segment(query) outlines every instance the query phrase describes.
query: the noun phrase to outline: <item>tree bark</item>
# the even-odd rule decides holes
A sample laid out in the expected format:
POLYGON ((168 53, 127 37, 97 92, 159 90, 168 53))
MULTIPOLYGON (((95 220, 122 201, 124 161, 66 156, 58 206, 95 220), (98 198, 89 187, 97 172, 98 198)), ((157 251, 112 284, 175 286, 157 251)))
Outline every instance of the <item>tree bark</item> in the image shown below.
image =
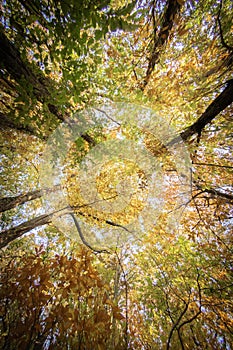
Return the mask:
POLYGON ((15 46, 7 37, 4 32, 0 25, 0 44, 1 48, 0 53, 0 67, 6 70, 15 81, 21 86, 23 82, 28 85, 32 87, 32 93, 37 100, 42 103, 47 102, 49 111, 56 116, 59 120, 64 121, 65 119, 59 111, 57 106, 52 102, 53 100, 51 96, 50 91, 53 85, 51 81, 42 74, 36 74, 32 69, 32 65, 28 62, 23 61, 20 54, 19 50, 15 46))
POLYGON ((52 222, 53 213, 51 214, 45 214, 30 220, 12 228, 5 230, 0 233, 0 248, 2 248, 6 246, 12 241, 22 236, 23 234, 28 232, 35 228, 48 224, 52 222))
POLYGON ((233 201, 233 194, 232 194, 225 192, 222 191, 217 189, 210 188, 206 188, 196 184, 196 187, 200 190, 201 190, 200 194, 205 193, 207 193, 215 197, 218 197, 223 198, 230 201, 233 201))
POLYGON ((6 230, 2 231, 0 234, 0 249, 6 246, 12 241, 16 239, 21 237, 24 234, 34 229, 51 223, 53 218, 55 217, 59 217, 63 215, 69 214, 71 213, 71 209, 69 206, 49 214, 44 214, 27 221, 21 224, 6 230))
POLYGON ((176 0, 169 0, 167 6, 167 8, 164 14, 162 23, 161 28, 158 34, 155 32, 157 32, 157 28, 154 17, 154 8, 156 5, 155 1, 153 4, 152 13, 153 18, 154 34, 154 42, 150 57, 149 56, 149 61, 145 77, 143 83, 141 87, 141 89, 143 92, 148 83, 155 66, 158 63, 161 49, 165 45, 167 41, 174 24, 174 20, 177 15, 180 11, 181 7, 180 3, 176 0))
POLYGON ((60 185, 56 185, 55 187, 49 188, 32 191, 27 193, 12 197, 8 197, 0 198, 0 213, 15 208, 16 206, 21 205, 29 201, 31 201, 40 198, 46 193, 54 192, 60 189, 61 187, 60 185))
POLYGON ((226 82, 226 86, 219 96, 216 97, 201 116, 198 118, 196 122, 195 122, 187 128, 176 137, 167 144, 167 146, 171 146, 175 144, 180 142, 180 140, 187 141, 192 136, 196 134, 200 135, 203 130, 205 127, 207 125, 221 112, 230 105, 233 101, 233 79, 231 79, 226 82))
MULTIPOLYGON (((0 129, 4 130, 7 128, 13 129, 19 131, 33 136, 37 136, 34 129, 29 126, 30 125, 25 126, 21 124, 18 124, 15 120, 10 117, 10 115, 4 114, 0 112, 0 129)), ((46 137, 40 137, 43 141, 43 138, 45 141, 46 137)))

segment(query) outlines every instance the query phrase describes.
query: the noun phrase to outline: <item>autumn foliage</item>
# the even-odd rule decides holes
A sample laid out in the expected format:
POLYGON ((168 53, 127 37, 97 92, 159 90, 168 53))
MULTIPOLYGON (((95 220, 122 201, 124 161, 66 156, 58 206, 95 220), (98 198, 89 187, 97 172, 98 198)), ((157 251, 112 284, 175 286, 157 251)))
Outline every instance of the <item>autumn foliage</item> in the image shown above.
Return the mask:
POLYGON ((154 1, 92 0, 1 0, 0 5, 0 198, 0 348, 4 350, 65 350, 231 350, 233 342, 232 213, 233 198, 232 175, 232 141, 233 63, 232 0, 158 0, 154 1), (144 155, 132 146, 137 143, 145 149, 153 166, 146 169, 144 155), (117 157, 111 154, 111 144, 116 145, 117 157), (118 107, 121 113, 121 123, 114 114, 118 107))

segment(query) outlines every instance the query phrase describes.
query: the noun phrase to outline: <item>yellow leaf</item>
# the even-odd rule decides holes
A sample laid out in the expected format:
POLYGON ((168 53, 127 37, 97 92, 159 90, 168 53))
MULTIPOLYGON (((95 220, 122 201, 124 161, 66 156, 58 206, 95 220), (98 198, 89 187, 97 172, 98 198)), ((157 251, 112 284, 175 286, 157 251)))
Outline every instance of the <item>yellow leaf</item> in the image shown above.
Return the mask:
POLYGON ((179 36, 183 36, 185 34, 190 30, 188 29, 184 29, 186 28, 182 29, 178 32, 179 36))

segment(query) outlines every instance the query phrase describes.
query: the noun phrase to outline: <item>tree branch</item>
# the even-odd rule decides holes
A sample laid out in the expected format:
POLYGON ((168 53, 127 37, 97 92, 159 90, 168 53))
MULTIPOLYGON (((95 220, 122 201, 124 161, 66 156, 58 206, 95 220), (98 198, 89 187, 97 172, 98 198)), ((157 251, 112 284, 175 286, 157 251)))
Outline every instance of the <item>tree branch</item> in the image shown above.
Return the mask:
POLYGON ((221 42, 224 48, 225 47, 228 51, 232 52, 233 51, 233 47, 229 46, 225 41, 224 39, 222 27, 220 18, 222 7, 222 0, 220 2, 220 3, 217 19, 217 20, 219 27, 220 36, 221 42))
POLYGON ((173 334, 182 318, 187 311, 188 309, 188 303, 185 303, 185 305, 184 309, 181 313, 179 317, 175 323, 174 324, 169 334, 168 341, 167 340, 167 345, 166 349, 169 350, 170 348, 171 339, 173 335, 173 334))
POLYGON ((191 318, 186 320, 181 323, 180 322, 182 318, 185 314, 187 312, 190 301, 190 298, 191 292, 190 290, 189 298, 188 302, 185 302, 185 306, 179 317, 173 326, 169 334, 168 340, 167 343, 167 350, 169 350, 172 336, 175 330, 177 330, 179 339, 181 344, 182 349, 184 349, 184 345, 181 337, 180 330, 184 325, 190 323, 199 316, 199 315, 202 311, 201 312, 202 303, 201 288, 199 280, 200 278, 200 274, 197 268, 197 280, 196 278, 198 293, 199 309, 197 313, 192 317, 191 318))
POLYGON ((192 317, 189 319, 184 321, 179 325, 178 330, 180 330, 185 324, 189 324, 190 323, 200 315, 202 311, 201 312, 202 302, 201 289, 199 280, 200 278, 200 274, 198 270, 197 271, 197 281, 196 279, 197 283, 198 291, 199 305, 199 309, 197 313, 192 317))
POLYGON ((31 231, 31 230, 51 223, 53 218, 56 216, 59 217, 70 213, 70 207, 66 207, 64 208, 56 211, 49 214, 44 214, 27 221, 20 224, 9 229, 5 230, 0 233, 0 248, 2 248, 6 246, 12 241, 16 239, 21 237, 24 234, 31 231))
POLYGON ((197 189, 202 191, 197 194, 200 195, 204 193, 208 193, 214 196, 216 196, 227 199, 231 201, 233 201, 233 195, 225 192, 223 192, 219 190, 211 188, 205 188, 197 184, 196 185, 197 189))
MULTIPOLYGON (((14 120, 10 117, 10 114, 4 114, 0 112, 0 128, 4 130, 7 128, 14 129, 19 131, 30 135, 37 136, 34 129, 28 125, 19 124, 14 120)), ((41 139, 45 139, 44 137, 40 137, 41 139)))
POLYGON ((210 163, 193 163, 193 165, 203 166, 218 167, 224 168, 233 169, 233 166, 222 165, 218 164, 210 163))
MULTIPOLYGON (((72 208, 68 206, 57 211, 47 214, 42 215, 27 221, 19 225, 13 227, 9 229, 5 230, 0 233, 0 248, 2 248, 12 241, 20 237, 24 234, 38 227, 48 224, 52 222, 53 217, 57 216, 61 216, 69 214, 72 215, 76 228, 83 243, 91 249, 96 252, 108 252, 105 250, 101 250, 99 251, 93 248, 85 239, 82 233, 80 226, 77 221, 73 213, 73 209, 77 209, 81 208, 80 206, 76 208, 72 208)), ((127 231, 127 232, 132 233, 127 228, 121 225, 108 220, 103 221, 108 225, 121 228, 127 231)), ((90 217, 98 221, 99 221, 99 218, 91 215, 87 215, 90 217)), ((78 214, 84 217, 87 216, 82 212, 78 210, 78 214)))
POLYGON ((93 252, 98 253, 108 253, 109 255, 109 252, 105 249, 99 250, 91 246, 90 243, 87 242, 83 234, 80 226, 74 214, 74 213, 71 212, 70 214, 74 222, 80 238, 83 244, 93 251, 93 252))

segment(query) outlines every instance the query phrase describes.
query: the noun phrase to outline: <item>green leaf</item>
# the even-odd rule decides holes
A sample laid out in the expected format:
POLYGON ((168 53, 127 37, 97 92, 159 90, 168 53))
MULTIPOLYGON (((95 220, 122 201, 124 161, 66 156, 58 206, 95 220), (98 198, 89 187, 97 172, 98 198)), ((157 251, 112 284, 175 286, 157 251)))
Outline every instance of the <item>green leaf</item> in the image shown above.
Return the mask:
POLYGON ((95 38, 97 41, 100 40, 103 36, 103 32, 100 30, 96 30, 95 33, 95 38))
POLYGON ((136 5, 137 1, 134 1, 129 4, 118 10, 117 13, 118 16, 124 16, 131 13, 134 8, 136 5))

